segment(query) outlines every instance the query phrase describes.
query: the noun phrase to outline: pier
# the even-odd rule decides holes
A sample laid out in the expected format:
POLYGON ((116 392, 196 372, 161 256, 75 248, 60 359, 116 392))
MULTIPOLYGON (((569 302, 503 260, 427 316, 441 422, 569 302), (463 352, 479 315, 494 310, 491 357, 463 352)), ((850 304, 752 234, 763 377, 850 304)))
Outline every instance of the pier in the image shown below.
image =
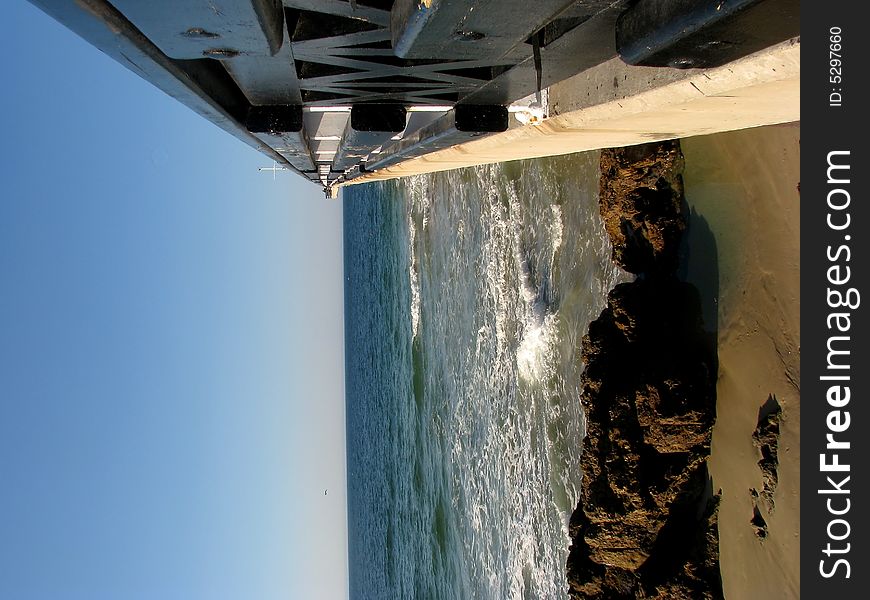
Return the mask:
POLYGON ((34 4, 129 69, 277 163, 320 186, 331 197, 340 185, 507 160, 559 154, 799 120, 799 0, 539 0, 532 4, 524 0, 116 0, 30 0, 34 4), (524 124, 512 114, 546 92, 543 120, 524 124))

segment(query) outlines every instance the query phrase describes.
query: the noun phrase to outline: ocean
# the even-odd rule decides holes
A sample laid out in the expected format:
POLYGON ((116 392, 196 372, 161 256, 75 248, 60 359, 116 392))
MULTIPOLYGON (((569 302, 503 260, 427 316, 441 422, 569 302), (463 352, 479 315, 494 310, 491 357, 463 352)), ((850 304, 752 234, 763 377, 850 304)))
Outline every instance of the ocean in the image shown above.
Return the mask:
POLYGON ((597 206, 598 152, 469 168, 343 189, 344 212, 348 509, 350 593, 352 599, 511 599, 554 598, 566 596, 565 563, 569 542, 567 523, 579 496, 581 442, 585 426, 580 402, 581 340, 590 322, 603 309, 609 289, 630 277, 613 265, 597 206))

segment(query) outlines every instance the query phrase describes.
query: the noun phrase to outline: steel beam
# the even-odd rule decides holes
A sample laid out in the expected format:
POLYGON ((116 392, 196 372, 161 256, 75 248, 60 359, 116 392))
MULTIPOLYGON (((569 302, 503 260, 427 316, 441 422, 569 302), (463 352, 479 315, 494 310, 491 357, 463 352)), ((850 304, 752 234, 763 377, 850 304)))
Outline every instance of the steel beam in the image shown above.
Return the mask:
POLYGON ((206 59, 184 61, 170 59, 135 27, 113 6, 104 0, 30 0, 34 5, 119 63, 227 132, 281 164, 291 166, 285 159, 250 133, 244 126, 249 103, 219 62, 206 59))
POLYGON ((248 99, 253 105, 270 105, 303 104, 293 55, 288 35, 285 30, 283 44, 278 52, 273 56, 255 56, 243 55, 221 62, 248 99))
POLYGON ((279 0, 221 0, 218 4, 212 0, 113 0, 113 5, 120 11, 167 56, 178 59, 190 59, 203 58, 227 59, 242 55, 261 56, 272 56, 279 50, 283 42, 283 6, 279 0))
MULTIPOLYGON (((568 26, 556 29, 557 22, 544 29, 544 44, 541 49, 542 63, 542 87, 547 87, 612 58, 616 56, 614 29, 617 19, 630 3, 630 0, 578 0, 570 9, 563 12, 561 21, 568 26)), ((537 75, 531 49, 528 56, 509 70, 481 85, 459 101, 463 104, 508 104, 534 93, 537 88, 537 75)))
POLYGON ((362 162, 375 150, 403 131, 406 125, 406 110, 402 105, 365 104, 353 105, 342 139, 332 163, 332 172, 342 173, 351 167, 362 162))
POLYGON ((363 21, 381 26, 388 26, 390 19, 389 11, 370 7, 359 3, 342 0, 283 0, 283 4, 289 8, 323 13, 363 21))
POLYGON ((315 169, 315 162, 312 157, 308 141, 303 125, 303 111, 301 105, 285 105, 283 106, 254 106, 249 109, 246 121, 246 127, 255 136, 273 149, 295 168, 305 173, 313 173, 315 169))
POLYGON ((621 14, 616 27, 616 43, 620 57, 629 64, 641 66, 663 66, 681 68, 707 68, 719 66, 786 40, 800 35, 800 0, 641 0, 621 14))
POLYGON ((378 155, 366 162, 364 171, 373 171, 390 166, 402 161, 421 156, 430 152, 450 147, 477 138, 494 133, 506 131, 508 127, 508 111, 503 105, 459 105, 431 124, 383 149, 378 155))

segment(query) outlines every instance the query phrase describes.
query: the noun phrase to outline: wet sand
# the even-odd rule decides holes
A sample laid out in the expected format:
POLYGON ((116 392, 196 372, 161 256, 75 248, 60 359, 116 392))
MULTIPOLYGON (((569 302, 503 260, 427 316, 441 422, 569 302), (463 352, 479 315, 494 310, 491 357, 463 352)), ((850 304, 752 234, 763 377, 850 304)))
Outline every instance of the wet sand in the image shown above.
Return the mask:
POLYGON ((686 200, 691 213, 684 276, 701 289, 705 304, 705 321, 718 337, 717 420, 713 432, 710 468, 714 489, 722 489, 719 519, 721 569, 725 598, 741 600, 799 598, 800 486, 799 464, 800 396, 800 210, 799 178, 800 128, 798 123, 685 139, 680 142, 687 162, 684 174, 686 200), (772 396, 781 407, 775 484, 770 503, 762 498, 765 481, 759 462, 763 455, 753 437, 761 409, 772 396))

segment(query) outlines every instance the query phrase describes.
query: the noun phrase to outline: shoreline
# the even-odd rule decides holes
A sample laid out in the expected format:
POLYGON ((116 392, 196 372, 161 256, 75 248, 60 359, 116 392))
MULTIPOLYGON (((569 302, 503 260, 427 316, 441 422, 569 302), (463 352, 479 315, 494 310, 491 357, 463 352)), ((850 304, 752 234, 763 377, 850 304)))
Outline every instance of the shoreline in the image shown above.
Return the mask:
MULTIPOLYGON (((715 488, 723 490, 719 516, 721 573, 725 598, 798 598, 800 594, 800 470, 800 123, 794 123, 680 140, 686 160, 684 179, 687 204, 691 212, 687 239, 690 249, 700 228, 708 227, 717 249, 718 285, 715 307, 718 325, 717 421, 713 429, 710 471, 715 488), (753 435, 759 423, 759 412, 772 395, 783 410, 779 423, 776 482, 769 504, 754 499, 751 490, 761 493, 765 485, 761 450, 753 435), (765 537, 759 536, 754 513, 756 507, 764 523, 765 537)), ((686 278, 701 289, 709 287, 703 257, 696 261, 690 255, 686 278)))
MULTIPOLYGON (((600 205, 614 248, 613 261, 641 276, 611 291, 607 308, 591 326, 584 343, 584 407, 589 417, 589 437, 584 442, 584 492, 572 517, 572 547, 567 566, 569 587, 578 597, 666 597, 692 589, 689 596, 712 598, 799 598, 799 423, 800 419, 799 172, 800 124, 795 123, 679 140, 685 161, 681 183, 671 191, 682 200, 686 231, 674 236, 671 217, 648 207, 669 204, 664 196, 645 201, 658 168, 668 177, 668 159, 657 155, 651 178, 634 181, 602 164, 600 205), (655 355, 666 335, 652 324, 656 318, 667 319, 677 290, 666 287, 636 304, 629 299, 644 286, 668 276, 675 267, 681 281, 697 290, 705 334, 716 349, 711 387, 715 387, 715 422, 700 431, 696 426, 706 418, 686 419, 687 414, 704 415, 702 387, 686 396, 690 412, 675 414, 661 409, 677 389, 688 384, 694 357, 671 351, 670 360, 655 355), (663 567, 662 538, 673 548, 672 522, 680 520, 679 543, 693 547, 663 567), (675 451, 689 455, 665 473, 654 470, 664 457, 676 457, 675 451), (707 488, 702 493, 694 473, 700 460, 703 464, 707 488), (694 524, 677 515, 698 508, 699 519, 694 524), (621 368, 636 383, 611 382, 621 368), (623 476, 636 470, 647 480, 644 484, 623 476), (679 240, 679 268, 674 266, 674 239, 679 240), (613 207, 613 190, 629 199, 613 207), (660 316, 649 316, 651 302, 660 316)), ((638 152, 622 149, 623 157, 638 152)))

